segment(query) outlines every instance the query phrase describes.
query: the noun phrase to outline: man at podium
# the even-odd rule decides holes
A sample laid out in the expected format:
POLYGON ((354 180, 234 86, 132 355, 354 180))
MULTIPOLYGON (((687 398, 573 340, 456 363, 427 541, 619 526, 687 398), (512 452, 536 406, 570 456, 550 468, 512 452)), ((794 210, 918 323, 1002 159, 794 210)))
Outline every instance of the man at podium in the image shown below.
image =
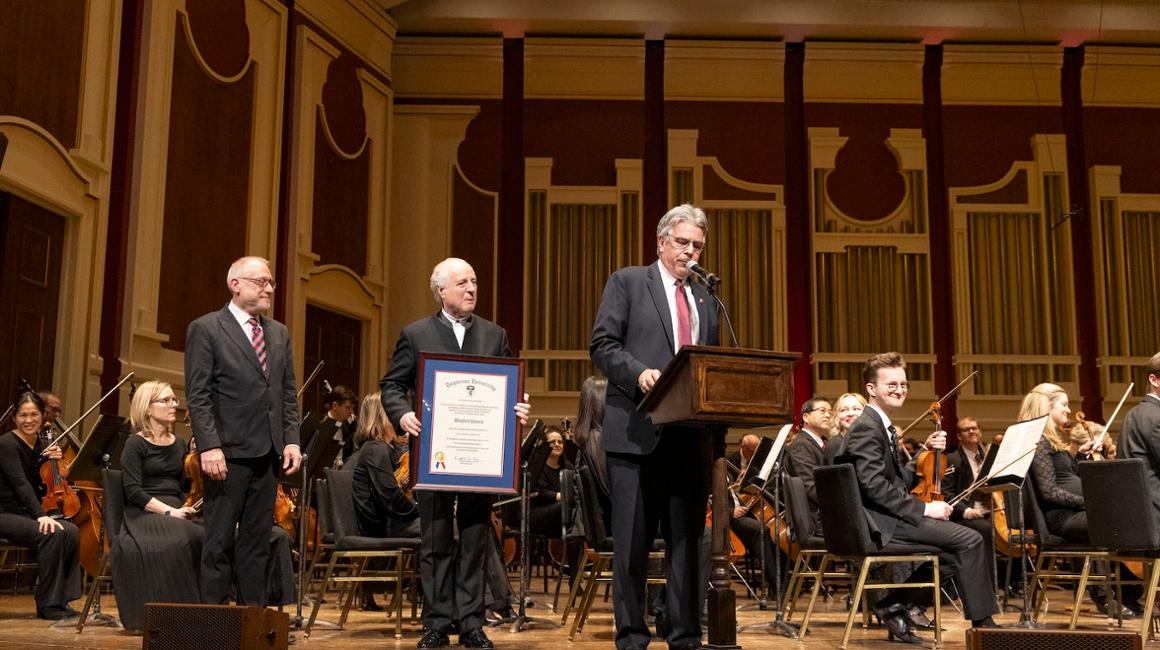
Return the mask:
POLYGON ((702 210, 686 203, 669 210, 657 223, 657 263, 643 267, 627 267, 614 272, 606 284, 590 343, 591 359, 608 379, 602 442, 605 450, 612 503, 612 530, 616 552, 612 563, 617 649, 645 648, 651 639, 643 611, 648 553, 661 523, 670 566, 665 607, 668 631, 658 622, 658 635, 666 638, 669 648, 695 648, 701 645, 700 596, 704 583, 698 567, 699 542, 703 529, 712 454, 708 437, 699 430, 675 426, 655 427, 648 416, 636 408, 682 345, 718 345, 718 316, 706 288, 692 282, 686 263, 699 260, 708 232, 708 219, 702 210))

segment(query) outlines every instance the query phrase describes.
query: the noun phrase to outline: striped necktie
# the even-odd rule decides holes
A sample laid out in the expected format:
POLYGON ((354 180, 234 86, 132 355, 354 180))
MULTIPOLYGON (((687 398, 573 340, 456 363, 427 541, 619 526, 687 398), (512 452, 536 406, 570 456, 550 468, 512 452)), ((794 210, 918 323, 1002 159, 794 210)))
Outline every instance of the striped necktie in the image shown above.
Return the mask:
POLYGON ((248 322, 251 326, 251 343, 263 372, 267 376, 269 371, 268 367, 266 347, 263 330, 257 317, 252 317, 248 322))

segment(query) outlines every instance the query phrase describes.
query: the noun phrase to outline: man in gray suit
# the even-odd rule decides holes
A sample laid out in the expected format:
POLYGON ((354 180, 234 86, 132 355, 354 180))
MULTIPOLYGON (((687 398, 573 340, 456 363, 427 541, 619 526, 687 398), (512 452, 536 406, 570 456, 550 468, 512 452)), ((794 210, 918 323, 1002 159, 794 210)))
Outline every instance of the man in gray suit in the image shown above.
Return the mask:
MULTIPOLYGON (((670 648, 695 648, 701 646, 700 597, 705 588, 698 566, 699 545, 704 526, 711 452, 710 438, 702 430, 670 426, 658 427, 636 407, 683 344, 717 345, 719 336, 717 312, 705 287, 691 284, 686 262, 699 260, 709 226, 703 211, 689 204, 674 207, 660 219, 657 228, 658 262, 646 267, 626 267, 615 272, 606 283, 589 347, 593 362, 608 379, 602 442, 605 450, 612 503, 612 530, 616 552, 613 559, 616 644, 620 650, 646 647, 651 637, 643 613, 648 552, 660 522, 669 559, 665 614, 669 622, 667 640, 670 648)), ((658 637, 664 632, 658 615, 658 637)))
POLYGON ((267 260, 257 257, 243 257, 232 264, 226 278, 233 299, 223 309, 202 316, 188 325, 185 358, 186 401, 203 472, 206 538, 202 551, 201 588, 203 603, 227 604, 231 588, 231 554, 238 604, 265 606, 266 578, 278 469, 291 475, 301 463, 294 369, 289 335, 284 325, 263 315, 270 307, 275 284, 267 260))
MULTIPOLYGON (((493 548, 489 542, 492 495, 473 492, 415 490, 422 530, 420 553, 420 573, 426 604, 423 615, 424 631, 417 648, 439 648, 449 644, 448 633, 456 623, 459 629, 459 645, 478 648, 494 647, 482 629, 484 621, 484 564, 493 548), (455 543, 455 523, 458 528, 458 549, 455 543)), ((428 352, 510 357, 507 332, 499 325, 474 315, 478 284, 473 268, 463 259, 449 257, 435 266, 430 281, 430 288, 441 310, 406 326, 400 334, 389 370, 380 381, 382 403, 394 428, 409 435, 421 436, 421 424, 414 401, 418 381, 419 353, 428 352)), ((529 409, 526 399, 516 405, 517 418, 525 425, 529 409)))
POLYGON ((1121 449, 1125 458, 1144 458, 1147 464, 1147 481, 1152 500, 1156 522, 1160 526, 1160 352, 1151 357, 1147 366, 1148 392, 1138 405, 1131 410, 1126 417, 1121 438, 1121 449))

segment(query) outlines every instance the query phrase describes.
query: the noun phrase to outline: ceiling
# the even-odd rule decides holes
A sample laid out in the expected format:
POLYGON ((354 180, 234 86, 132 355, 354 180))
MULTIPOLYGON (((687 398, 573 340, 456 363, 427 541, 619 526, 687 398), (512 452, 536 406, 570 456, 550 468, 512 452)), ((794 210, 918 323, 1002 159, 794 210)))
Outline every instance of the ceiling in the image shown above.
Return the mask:
POLYGON ((1154 0, 636 0, 372 0, 398 20, 398 33, 434 35, 581 36, 675 38, 892 41, 933 43, 952 42, 1028 42, 1071 46, 1089 42, 1112 44, 1160 44, 1160 2, 1154 0))

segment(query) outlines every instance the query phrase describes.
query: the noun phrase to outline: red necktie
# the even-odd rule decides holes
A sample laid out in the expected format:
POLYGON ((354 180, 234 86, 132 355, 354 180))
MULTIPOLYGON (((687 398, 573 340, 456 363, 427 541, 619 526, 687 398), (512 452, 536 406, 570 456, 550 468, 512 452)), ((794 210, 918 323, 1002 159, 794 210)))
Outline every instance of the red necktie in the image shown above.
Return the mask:
POLYGON ((692 344, 691 323, 689 308, 686 295, 683 288, 683 283, 678 279, 675 284, 675 298, 677 317, 677 336, 678 348, 692 344))
POLYGON ((268 368, 266 352, 266 345, 262 328, 257 318, 253 317, 248 321, 252 328, 251 342, 261 367, 264 374, 268 375, 268 368))

